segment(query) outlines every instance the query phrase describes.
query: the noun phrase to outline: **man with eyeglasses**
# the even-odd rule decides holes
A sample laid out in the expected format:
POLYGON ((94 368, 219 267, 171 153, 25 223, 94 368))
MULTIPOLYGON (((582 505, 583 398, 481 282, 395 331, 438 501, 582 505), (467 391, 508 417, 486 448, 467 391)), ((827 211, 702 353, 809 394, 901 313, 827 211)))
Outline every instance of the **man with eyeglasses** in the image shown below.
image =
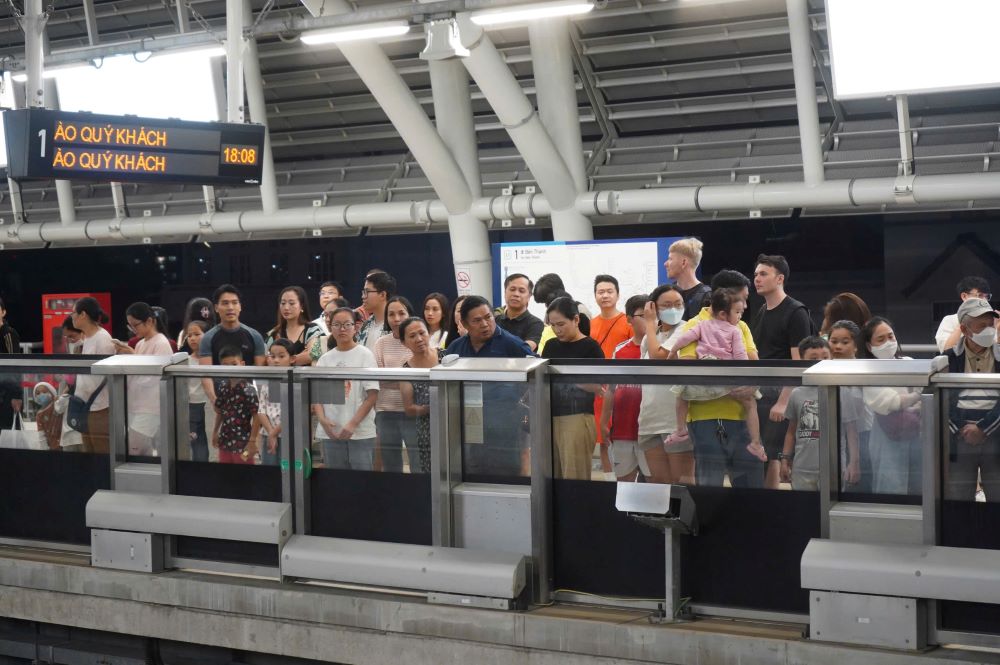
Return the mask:
POLYGON ((375 344, 379 338, 392 332, 385 326, 385 310, 387 302, 396 292, 396 280, 386 272, 375 272, 367 276, 361 295, 363 308, 371 315, 361 327, 358 336, 358 342, 374 352, 375 344))
MULTIPOLYGON (((527 451, 521 429, 524 415, 521 403, 524 392, 523 386, 512 383, 485 382, 482 386, 482 404, 483 442, 479 444, 468 442, 465 447, 465 471, 470 474, 494 476, 509 476, 524 475, 527 467, 527 451)), ((448 345, 446 353, 471 358, 521 358, 534 355, 525 341, 497 326, 490 303, 484 297, 472 295, 463 300, 460 310, 460 319, 469 333, 448 345)))
POLYGON ((320 311, 321 313, 319 317, 313 321, 322 331, 323 335, 329 335, 330 332, 326 324, 326 310, 328 305, 336 299, 342 297, 344 292, 343 286, 339 282, 333 281, 327 281, 320 285, 319 295, 320 311))
MULTIPOLYGON (((957 313, 943 317, 934 339, 940 352, 944 353, 947 350, 955 347, 963 335, 957 313)), ((972 298, 982 299, 988 302, 993 298, 988 280, 978 276, 966 276, 961 279, 956 288, 961 304, 972 298)))

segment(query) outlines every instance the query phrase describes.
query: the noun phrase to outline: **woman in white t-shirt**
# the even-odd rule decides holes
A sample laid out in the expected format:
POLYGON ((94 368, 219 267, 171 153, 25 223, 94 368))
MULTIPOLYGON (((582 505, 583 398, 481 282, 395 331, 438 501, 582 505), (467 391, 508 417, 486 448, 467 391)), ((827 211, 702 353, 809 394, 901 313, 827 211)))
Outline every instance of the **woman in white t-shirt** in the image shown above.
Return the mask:
MULTIPOLYGON (((87 374, 77 376, 74 395, 87 402, 93 397, 87 420, 87 432, 82 434, 83 448, 84 452, 107 454, 109 450, 109 402, 106 382, 99 377, 87 374)), ((71 316, 74 327, 82 331, 83 341, 81 355, 114 356, 116 349, 110 334, 100 325, 108 322, 109 318, 95 298, 85 297, 77 301, 71 316)))
MULTIPOLYGON (((693 447, 689 438, 675 441, 669 437, 678 430, 676 411, 676 395, 668 384, 642 384, 642 396, 639 415, 637 447, 644 453, 651 474, 650 481, 664 483, 693 483, 694 469, 693 447)), ((662 285, 654 289, 644 311, 646 336, 641 345, 641 358, 665 360, 673 347, 673 340, 680 335, 684 322, 685 301, 680 291, 672 285, 662 285)))
MULTIPOLYGON (((158 452, 158 436, 160 429, 159 382, 156 376, 135 375, 127 377, 128 423, 128 451, 130 455, 147 456, 156 456, 158 452)), ((126 319, 129 327, 139 338, 134 351, 127 343, 113 340, 117 354, 125 354, 164 356, 171 356, 172 352, 169 342, 164 334, 159 331, 157 315, 146 302, 135 302, 126 309, 126 319)), ((167 327, 163 321, 162 328, 167 327)))
MULTIPOLYGON (((318 422, 315 435, 323 452, 324 467, 330 468, 373 471, 376 436, 375 420, 373 410, 379 390, 379 382, 348 379, 341 382, 333 380, 328 382, 334 394, 333 403, 311 403, 311 409, 318 422), (342 391, 336 389, 342 386, 342 391)), ((318 359, 316 367, 351 368, 376 368, 377 364, 371 351, 355 341, 356 325, 354 311, 346 307, 337 309, 329 320, 328 325, 337 344, 318 359)))
MULTIPOLYGON (((416 467, 418 446, 417 425, 415 417, 406 414, 398 382, 384 382, 380 384, 375 417, 383 471, 401 473, 403 469, 403 442, 412 457, 412 465, 416 467)), ((399 330, 401 322, 415 315, 411 303, 404 296, 394 296, 387 301, 384 318, 386 327, 392 332, 379 338, 375 344, 374 353, 378 367, 401 368, 412 356, 412 352, 400 341, 399 330)))

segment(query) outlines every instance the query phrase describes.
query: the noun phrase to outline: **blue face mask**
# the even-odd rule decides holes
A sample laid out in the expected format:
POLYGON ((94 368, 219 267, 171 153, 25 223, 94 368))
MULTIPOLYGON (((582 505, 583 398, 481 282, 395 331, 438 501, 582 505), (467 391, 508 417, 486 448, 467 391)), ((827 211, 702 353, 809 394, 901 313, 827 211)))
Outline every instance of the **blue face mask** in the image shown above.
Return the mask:
POLYGON ((684 309, 670 308, 664 308, 659 311, 658 315, 661 322, 668 325, 676 325, 681 322, 684 313, 684 309))
POLYGON ((35 403, 41 408, 44 408, 49 405, 52 401, 52 397, 50 393, 45 392, 37 395, 34 398, 35 403))

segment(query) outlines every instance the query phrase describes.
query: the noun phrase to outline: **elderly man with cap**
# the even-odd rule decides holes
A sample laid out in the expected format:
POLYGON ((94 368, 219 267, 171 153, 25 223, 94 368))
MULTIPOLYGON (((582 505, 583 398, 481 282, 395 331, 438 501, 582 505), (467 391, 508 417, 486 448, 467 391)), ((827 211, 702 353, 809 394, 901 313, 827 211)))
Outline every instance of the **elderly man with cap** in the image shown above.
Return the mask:
MULTIPOLYGON (((1000 391, 971 386, 963 389, 951 389, 949 396, 949 428, 951 435, 948 454, 945 464, 945 499, 975 501, 978 476, 987 501, 1000 502, 1000 391)), ((1000 346, 997 342, 997 321, 1000 316, 987 301, 981 298, 967 298, 956 312, 962 334, 957 344, 946 352, 950 373, 996 373, 1000 367, 1000 346)))

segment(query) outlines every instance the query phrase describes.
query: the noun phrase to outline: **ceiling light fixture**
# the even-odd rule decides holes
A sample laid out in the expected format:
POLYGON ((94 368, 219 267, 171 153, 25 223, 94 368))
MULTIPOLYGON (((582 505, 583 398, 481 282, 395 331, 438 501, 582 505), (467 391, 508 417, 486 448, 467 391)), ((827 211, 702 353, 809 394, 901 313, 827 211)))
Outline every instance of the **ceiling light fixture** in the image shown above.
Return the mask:
POLYGON ((355 41, 379 39, 404 35, 410 31, 410 25, 404 21, 393 21, 340 27, 326 30, 307 31, 301 34, 300 39, 303 43, 311 46, 333 44, 355 41))
POLYGON ((482 26, 489 26, 529 21, 547 18, 572 16, 588 13, 594 9, 594 3, 587 0, 558 0, 554 2, 545 2, 517 5, 501 8, 478 11, 471 14, 471 20, 476 24, 482 26))

